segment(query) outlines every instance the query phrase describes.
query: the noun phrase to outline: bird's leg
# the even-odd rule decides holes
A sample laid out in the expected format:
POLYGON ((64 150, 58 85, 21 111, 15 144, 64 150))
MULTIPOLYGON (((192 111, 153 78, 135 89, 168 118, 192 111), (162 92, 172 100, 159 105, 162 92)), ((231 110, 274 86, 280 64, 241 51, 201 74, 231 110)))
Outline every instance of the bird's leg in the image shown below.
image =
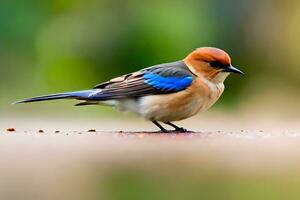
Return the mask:
POLYGON ((156 126, 160 128, 162 132, 166 133, 169 132, 156 121, 152 121, 156 126))
POLYGON ((170 122, 165 123, 173 127, 174 129, 175 127, 175 131, 178 132, 190 132, 188 130, 182 127, 179 127, 174 124, 170 122))

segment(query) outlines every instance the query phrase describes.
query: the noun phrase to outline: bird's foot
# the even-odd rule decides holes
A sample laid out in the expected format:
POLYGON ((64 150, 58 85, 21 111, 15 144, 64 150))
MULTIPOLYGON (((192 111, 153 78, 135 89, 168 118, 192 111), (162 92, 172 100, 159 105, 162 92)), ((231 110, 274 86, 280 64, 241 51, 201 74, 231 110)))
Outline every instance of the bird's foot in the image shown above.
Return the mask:
POLYGON ((173 127, 174 128, 176 129, 174 130, 168 130, 166 129, 162 126, 156 121, 151 121, 158 127, 159 127, 162 133, 194 133, 193 131, 189 131, 186 129, 182 127, 179 127, 174 124, 172 124, 171 122, 167 122, 164 124, 167 124, 173 127))
POLYGON ((188 130, 182 127, 179 127, 174 124, 170 122, 165 122, 165 124, 167 124, 173 127, 174 128, 176 129, 170 132, 177 133, 194 133, 192 131, 188 131, 188 130))
POLYGON ((169 130, 165 129, 161 130, 162 133, 171 134, 187 133, 194 133, 191 131, 186 130, 188 129, 181 128, 177 128, 179 129, 169 130))
POLYGON ((190 131, 186 129, 182 128, 177 128, 179 129, 170 130, 166 130, 166 129, 159 131, 160 133, 169 134, 176 134, 185 133, 183 134, 195 133, 192 131, 190 131))
POLYGON ((179 133, 195 133, 192 131, 190 131, 182 127, 178 128, 177 127, 174 131, 174 132, 179 133))

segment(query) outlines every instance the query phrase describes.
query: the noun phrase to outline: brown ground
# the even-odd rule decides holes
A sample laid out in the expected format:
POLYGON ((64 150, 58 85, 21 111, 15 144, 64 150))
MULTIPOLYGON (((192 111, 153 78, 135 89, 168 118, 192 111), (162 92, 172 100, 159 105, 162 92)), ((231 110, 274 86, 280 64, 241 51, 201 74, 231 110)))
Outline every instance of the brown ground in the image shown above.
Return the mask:
MULTIPOLYGON (((59 198, 70 199, 87 199, 86 195, 92 194, 107 199, 119 199, 114 194, 124 194, 123 190, 115 192, 112 188, 119 184, 123 187, 122 182, 136 184, 139 190, 147 192, 146 188, 163 183, 175 188, 179 185, 171 185, 183 181, 192 186, 180 192, 188 191, 193 185, 217 188, 222 195, 235 194, 236 188, 242 187, 239 181, 255 186, 258 192, 264 191, 264 186, 256 185, 266 180, 275 185, 270 190, 277 192, 278 188, 287 187, 279 194, 284 196, 295 192, 288 189, 296 187, 300 182, 300 130, 300 126, 296 120, 267 120, 261 121, 248 118, 234 119, 211 118, 206 119, 194 119, 180 124, 197 131, 201 125, 201 131, 191 134, 164 134, 152 132, 136 131, 123 131, 127 130, 133 130, 132 126, 137 126, 136 130, 156 130, 152 125, 138 119, 125 119, 81 121, 83 119, 71 119, 67 121, 60 119, 49 119, 39 118, 35 119, 13 118, 6 118, 1 121, 0 150, 1 154, 0 159, 0 199, 55 199, 59 198), (237 184, 232 188, 223 186, 223 184, 228 185, 237 184), (148 186, 143 188, 143 184, 148 186)), ((160 190, 153 186, 152 190, 159 194, 160 190)), ((231 199, 241 199, 240 196, 231 196, 231 199)), ((195 188, 188 193, 197 193, 195 188)), ((129 195, 128 199, 135 199, 129 195)))

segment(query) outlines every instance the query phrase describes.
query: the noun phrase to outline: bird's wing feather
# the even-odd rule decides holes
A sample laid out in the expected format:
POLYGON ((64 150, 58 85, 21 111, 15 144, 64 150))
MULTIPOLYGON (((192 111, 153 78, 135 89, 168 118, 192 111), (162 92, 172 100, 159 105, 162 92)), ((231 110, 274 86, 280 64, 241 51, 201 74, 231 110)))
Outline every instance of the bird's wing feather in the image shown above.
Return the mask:
POLYGON ((94 100, 100 100, 117 99, 129 97, 137 97, 146 95, 163 94, 172 93, 180 91, 190 86, 193 80, 194 76, 189 70, 187 66, 182 62, 180 61, 176 62, 158 65, 144 69, 140 71, 115 78, 107 82, 98 85, 93 88, 98 90, 93 94, 89 97, 94 100))
POLYGON ((177 92, 183 90, 191 85, 193 80, 194 76, 189 70, 187 66, 182 62, 176 62, 153 66, 137 72, 129 74, 116 78, 104 83, 97 85, 94 89, 81 91, 69 92, 41 96, 30 98, 16 102, 17 103, 25 103, 41 101, 61 99, 73 99, 84 100, 87 101, 76 105, 86 105, 95 104, 99 101, 132 97, 137 97, 149 95, 161 94, 165 94, 177 92))

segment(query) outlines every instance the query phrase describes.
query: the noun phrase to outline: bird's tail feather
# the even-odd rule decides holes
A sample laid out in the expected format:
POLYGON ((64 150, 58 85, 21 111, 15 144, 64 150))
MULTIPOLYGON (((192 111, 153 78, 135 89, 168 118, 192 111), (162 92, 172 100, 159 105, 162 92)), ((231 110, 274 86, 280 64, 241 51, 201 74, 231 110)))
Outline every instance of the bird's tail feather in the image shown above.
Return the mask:
POLYGON ((44 101, 62 99, 73 99, 84 100, 88 100, 90 95, 93 94, 94 90, 82 90, 84 91, 69 92, 56 94, 52 94, 43 96, 41 96, 30 98, 15 102, 15 104, 24 103, 36 102, 40 101, 44 101))
POLYGON ((74 105, 77 106, 81 106, 94 105, 99 105, 99 102, 89 101, 85 101, 77 104, 74 105))

